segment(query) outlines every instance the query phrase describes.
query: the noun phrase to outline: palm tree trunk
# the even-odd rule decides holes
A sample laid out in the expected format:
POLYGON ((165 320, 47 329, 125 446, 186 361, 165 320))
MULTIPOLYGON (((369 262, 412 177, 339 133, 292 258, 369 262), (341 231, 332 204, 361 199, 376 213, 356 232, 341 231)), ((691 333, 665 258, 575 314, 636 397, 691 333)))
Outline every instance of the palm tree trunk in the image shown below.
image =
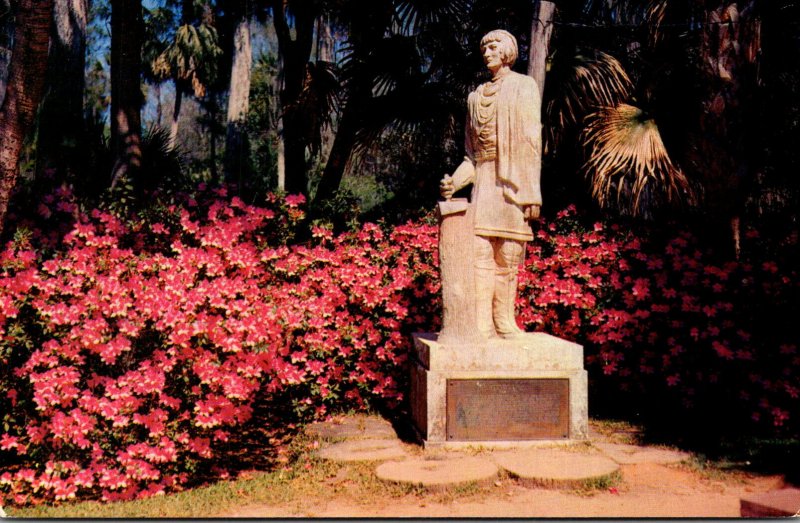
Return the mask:
POLYGON ((2 233, 10 196, 15 185, 18 174, 18 163, 25 136, 33 124, 36 111, 43 95, 53 6, 52 0, 19 0, 17 5, 15 38, 12 58, 9 68, 9 77, 6 95, 0 110, 0 233, 2 233))
POLYGON ((540 99, 543 95, 546 70, 546 63, 549 52, 550 41, 553 29, 553 21, 555 10, 555 3, 545 0, 536 0, 534 7, 534 12, 531 26, 530 49, 530 53, 528 65, 528 75, 534 78, 539 89, 540 99))
POLYGON ((112 188, 124 178, 136 183, 142 158, 141 139, 141 110, 143 99, 140 82, 141 64, 141 50, 143 29, 141 0, 115 0, 112 4, 111 27, 111 144, 115 162, 112 172, 112 188))
POLYGON ((230 181, 237 181, 241 184, 246 173, 246 167, 249 161, 249 154, 245 126, 245 121, 249 106, 249 95, 251 79, 252 54, 249 21, 249 17, 243 13, 236 26, 234 37, 234 53, 232 64, 229 96, 227 111, 227 127, 225 160, 226 168, 226 179, 230 181))
POLYGON ((43 98, 37 142, 37 171, 42 172, 45 168, 54 167, 60 172, 74 166, 84 125, 83 114, 84 76, 87 26, 89 6, 88 0, 54 0, 54 20, 46 83, 48 91, 43 98))

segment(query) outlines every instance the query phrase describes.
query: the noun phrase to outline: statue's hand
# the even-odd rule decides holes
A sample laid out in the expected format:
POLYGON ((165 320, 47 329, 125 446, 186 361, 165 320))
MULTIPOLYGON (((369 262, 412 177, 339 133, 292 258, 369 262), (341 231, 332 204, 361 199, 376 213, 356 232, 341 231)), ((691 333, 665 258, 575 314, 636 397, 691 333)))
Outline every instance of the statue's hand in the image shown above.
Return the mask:
POLYGON ((451 176, 446 174, 440 182, 440 192, 441 196, 447 200, 451 199, 456 190, 451 176))
POLYGON ((540 214, 541 206, 535 204, 533 205, 528 205, 523 208, 523 212, 525 220, 534 220, 539 218, 540 214))

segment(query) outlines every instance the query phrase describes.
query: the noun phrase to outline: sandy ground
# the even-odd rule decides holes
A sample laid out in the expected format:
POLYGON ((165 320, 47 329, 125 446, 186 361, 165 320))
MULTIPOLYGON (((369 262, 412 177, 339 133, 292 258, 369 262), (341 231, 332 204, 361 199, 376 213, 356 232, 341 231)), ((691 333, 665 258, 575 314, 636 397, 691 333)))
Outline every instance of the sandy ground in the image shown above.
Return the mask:
MULTIPOLYGON (((740 498, 785 487, 784 477, 777 475, 767 476, 738 472, 727 472, 712 468, 702 470, 692 461, 664 464, 667 460, 633 459, 620 466, 621 478, 613 487, 586 491, 561 490, 527 486, 505 475, 489 485, 468 490, 443 492, 385 490, 380 486, 369 491, 359 484, 365 469, 342 468, 335 476, 303 487, 303 494, 281 504, 245 506, 216 516, 250 518, 319 517, 380 517, 395 518, 402 517, 433 518, 444 517, 477 518, 523 517, 528 518, 643 518, 647 517, 668 518, 740 518, 740 498)), ((595 445, 595 452, 605 444, 625 444, 627 449, 649 452, 651 459, 656 448, 636 444, 638 430, 630 427, 605 427, 592 421, 590 425, 590 439, 595 445)), ((342 429, 335 423, 328 423, 327 428, 342 429)), ((377 426, 384 422, 379 419, 370 423, 377 426)), ((361 423, 350 418, 349 423, 361 423)), ((377 430, 372 426, 367 432, 377 430)))
POLYGON ((221 516, 254 518, 275 517, 527 517, 531 518, 580 517, 740 517, 739 501, 741 497, 782 487, 782 476, 763 476, 725 475, 712 479, 684 466, 644 463, 622 466, 623 481, 614 488, 588 495, 575 492, 523 487, 512 480, 506 480, 467 496, 453 496, 449 499, 443 494, 411 494, 397 498, 364 500, 356 501, 346 495, 336 497, 329 501, 322 499, 307 499, 287 505, 251 506, 221 516))

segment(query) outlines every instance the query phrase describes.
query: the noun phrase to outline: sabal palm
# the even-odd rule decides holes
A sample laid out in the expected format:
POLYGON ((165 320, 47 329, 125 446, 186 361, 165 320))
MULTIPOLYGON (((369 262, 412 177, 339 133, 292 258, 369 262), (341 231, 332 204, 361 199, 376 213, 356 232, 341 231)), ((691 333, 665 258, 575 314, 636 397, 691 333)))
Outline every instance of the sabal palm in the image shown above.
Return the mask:
MULTIPOLYGON (((592 186, 592 194, 601 206, 614 207, 626 214, 649 216, 659 209, 678 203, 696 202, 699 191, 715 174, 687 153, 697 149, 697 142, 715 138, 708 125, 713 118, 700 118, 710 99, 720 101, 718 87, 721 77, 711 68, 730 56, 713 58, 708 40, 714 26, 704 26, 701 31, 689 31, 693 23, 698 29, 709 14, 703 2, 686 0, 651 0, 644 2, 586 0, 578 12, 564 13, 575 20, 582 16, 593 23, 603 19, 607 24, 643 28, 624 37, 615 37, 589 42, 591 46, 603 45, 607 51, 620 57, 636 75, 631 83, 620 81, 609 91, 609 78, 624 78, 606 62, 560 68, 570 72, 571 76, 551 79, 567 97, 553 90, 546 93, 549 122, 566 124, 549 127, 560 130, 575 125, 588 153, 582 170, 592 186), (697 128, 694 145, 686 137, 690 128, 697 128), (691 170, 693 182, 684 173, 691 170)), ((551 132, 547 136, 550 147, 558 146, 560 134, 551 132)), ((722 9, 729 16, 736 3, 726 2, 722 9)), ((736 156, 734 151, 716 150, 717 155, 736 156)), ((722 122, 721 113, 715 122, 722 122)), ((748 39, 740 38, 737 45, 748 39)), ((729 178, 734 172, 723 174, 729 178)), ((615 30, 614 35, 625 34, 615 30)))
POLYGON ((191 91, 197 99, 205 96, 207 88, 217 77, 217 63, 222 52, 217 31, 208 16, 197 16, 198 12, 203 13, 209 6, 190 0, 184 0, 182 4, 181 25, 175 30, 173 40, 152 57, 150 64, 151 73, 157 81, 172 79, 175 87, 175 99, 169 143, 174 148, 177 139, 178 123, 184 94, 191 91))

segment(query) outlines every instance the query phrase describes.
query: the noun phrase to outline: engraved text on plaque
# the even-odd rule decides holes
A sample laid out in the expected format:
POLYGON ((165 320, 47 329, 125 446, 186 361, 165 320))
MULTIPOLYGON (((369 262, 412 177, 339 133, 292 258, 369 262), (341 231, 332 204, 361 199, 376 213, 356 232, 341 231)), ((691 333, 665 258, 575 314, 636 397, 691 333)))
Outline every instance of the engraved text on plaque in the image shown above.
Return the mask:
POLYGON ((526 440, 539 439, 565 439, 569 437, 569 379, 461 379, 447 380, 447 441, 526 440))

